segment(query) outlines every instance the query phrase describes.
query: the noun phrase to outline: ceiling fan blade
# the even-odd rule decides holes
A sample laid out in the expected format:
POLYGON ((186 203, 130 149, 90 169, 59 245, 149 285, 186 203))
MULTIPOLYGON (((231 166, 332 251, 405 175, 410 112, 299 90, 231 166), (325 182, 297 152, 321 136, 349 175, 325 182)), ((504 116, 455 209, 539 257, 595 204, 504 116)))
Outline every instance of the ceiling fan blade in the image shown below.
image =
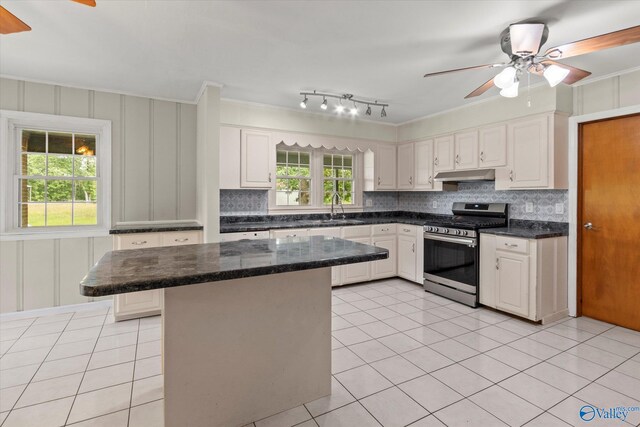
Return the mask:
POLYGON ((466 99, 482 95, 484 93, 495 85, 494 84, 493 78, 492 78, 486 82, 467 95, 465 98, 466 99))
POLYGON ((476 66, 461 68, 443 71, 432 73, 428 73, 423 76, 424 77, 430 77, 449 73, 463 71, 476 69, 491 68, 502 67, 508 65, 507 63, 498 63, 496 64, 488 64, 476 66))
POLYGON ((563 59, 588 53, 633 43, 640 42, 640 26, 637 26, 609 33, 554 47, 547 50, 543 56, 549 55, 549 58, 556 59, 562 58, 563 59))
POLYGON ((511 45, 511 52, 515 55, 522 57, 526 57, 537 54, 539 51, 545 28, 545 24, 539 23, 525 23, 521 24, 513 24, 509 26, 510 39, 511 45))
POLYGON ((5 7, 0 6, 0 34, 8 34, 31 30, 31 27, 26 24, 10 12, 4 8, 5 7))
POLYGON ((94 0, 71 0, 73 1, 82 4, 92 7, 96 7, 96 1, 94 0))

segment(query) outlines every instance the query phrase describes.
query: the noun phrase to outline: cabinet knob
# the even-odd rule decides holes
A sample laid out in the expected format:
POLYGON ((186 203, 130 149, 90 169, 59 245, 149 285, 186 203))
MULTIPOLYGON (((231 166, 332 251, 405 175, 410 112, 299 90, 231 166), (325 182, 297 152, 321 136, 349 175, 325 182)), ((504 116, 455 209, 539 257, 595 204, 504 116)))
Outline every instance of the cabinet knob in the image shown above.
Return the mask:
POLYGON ((517 244, 513 244, 505 243, 505 246, 511 248, 517 248, 518 246, 517 244))
POLYGON ((268 182, 272 182, 272 174, 273 173, 269 172, 268 177, 268 182))
POLYGON ((480 153, 480 161, 483 162, 484 162, 484 153, 482 150, 480 153))
POLYGON ((429 176, 428 183, 431 184, 432 184, 432 176, 429 176))
POLYGON ((412 246, 412 253, 415 253, 415 243, 413 243, 412 246))
POLYGON ((439 163, 438 157, 435 157, 434 162, 435 165, 437 166, 439 163))
POLYGON ((379 176, 378 178, 377 182, 378 180, 378 185, 381 185, 381 179, 379 176))
POLYGON ((510 170, 509 174, 509 178, 512 183, 514 181, 514 177, 513 170, 510 170))
POLYGON ((499 270, 499 258, 496 258, 496 270, 499 270))
POLYGON ((189 240, 189 238, 177 238, 173 240, 176 242, 185 242, 189 240))
POLYGON ((142 245, 147 244, 147 243, 146 239, 145 241, 134 241, 130 243, 133 245, 142 245))
POLYGON ((412 177, 409 177, 409 184, 412 185, 413 184, 412 179, 412 177))
POLYGON ((455 163, 458 164, 460 163, 459 156, 459 155, 458 153, 455 157, 455 163))

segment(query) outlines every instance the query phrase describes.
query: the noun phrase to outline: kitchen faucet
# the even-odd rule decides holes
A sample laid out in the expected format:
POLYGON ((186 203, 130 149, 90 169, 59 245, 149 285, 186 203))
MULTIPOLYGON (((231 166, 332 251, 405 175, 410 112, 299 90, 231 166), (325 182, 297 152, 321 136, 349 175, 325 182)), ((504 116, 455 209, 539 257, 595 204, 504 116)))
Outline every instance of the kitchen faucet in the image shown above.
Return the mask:
POLYGON ((342 208, 342 216, 343 220, 345 218, 345 214, 344 207, 342 203, 342 199, 337 191, 334 191, 334 192, 331 197, 331 219, 334 219, 335 214, 334 211, 334 203, 338 205, 342 208))

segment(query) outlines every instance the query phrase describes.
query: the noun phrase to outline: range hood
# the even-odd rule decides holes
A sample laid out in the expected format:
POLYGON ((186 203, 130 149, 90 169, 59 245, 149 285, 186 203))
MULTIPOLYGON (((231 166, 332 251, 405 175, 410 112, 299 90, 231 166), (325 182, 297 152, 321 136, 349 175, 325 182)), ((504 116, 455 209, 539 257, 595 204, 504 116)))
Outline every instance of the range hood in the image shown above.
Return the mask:
POLYGON ((445 172, 441 172, 437 173, 434 177, 435 181, 444 182, 455 182, 478 181, 495 181, 495 169, 482 169, 480 170, 456 171, 445 172))

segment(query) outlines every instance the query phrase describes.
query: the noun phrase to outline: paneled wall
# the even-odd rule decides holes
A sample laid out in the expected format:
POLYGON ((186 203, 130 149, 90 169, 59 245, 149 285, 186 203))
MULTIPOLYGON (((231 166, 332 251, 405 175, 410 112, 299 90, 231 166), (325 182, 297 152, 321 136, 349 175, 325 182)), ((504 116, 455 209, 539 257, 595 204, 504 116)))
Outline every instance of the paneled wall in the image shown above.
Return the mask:
MULTIPOLYGON (((7 79, 0 80, 0 109, 112 120, 112 183, 111 222, 159 220, 192 219, 196 218, 196 106, 192 105, 97 91, 79 89, 7 79)), ((6 312, 86 302, 87 298, 81 296, 78 291, 79 282, 89 269, 104 253, 112 248, 112 237, 49 239, 0 242, 0 312, 6 312)))
POLYGON ((578 86, 574 88, 574 115, 581 115, 625 107, 640 104, 640 70, 635 71, 603 79, 590 83, 578 86))

